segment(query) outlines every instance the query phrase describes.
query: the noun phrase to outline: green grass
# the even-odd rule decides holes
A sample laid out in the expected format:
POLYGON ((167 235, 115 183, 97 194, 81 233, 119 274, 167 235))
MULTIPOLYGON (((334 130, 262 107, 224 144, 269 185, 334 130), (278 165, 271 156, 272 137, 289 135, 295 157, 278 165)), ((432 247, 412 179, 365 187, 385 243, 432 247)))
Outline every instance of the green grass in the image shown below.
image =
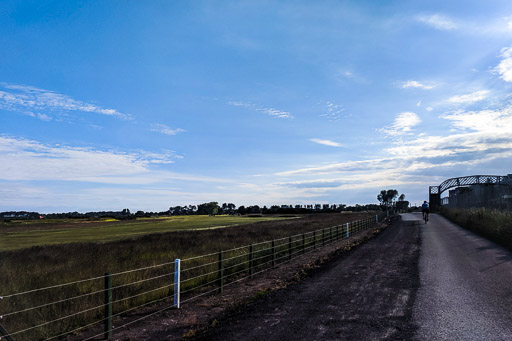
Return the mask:
POLYGON ((461 226, 501 245, 512 251, 512 212, 507 212, 481 208, 467 209, 441 208, 441 214, 453 222, 461 226))
MULTIPOLYGON (((69 318, 60 320, 36 329, 16 335, 15 340, 42 340, 62 332, 99 320, 103 317, 104 281, 102 277, 105 273, 117 273, 144 267, 155 267, 144 270, 120 274, 112 277, 113 286, 121 286, 113 291, 114 300, 144 294, 131 299, 122 300, 113 305, 114 313, 123 311, 152 300, 165 298, 172 294, 173 262, 176 258, 182 259, 182 281, 193 278, 201 272, 206 276, 182 284, 182 290, 216 279, 216 272, 208 276, 209 271, 217 271, 218 250, 236 249, 225 253, 225 274, 247 270, 248 247, 238 248, 247 245, 285 238, 276 244, 277 258, 287 255, 288 236, 296 236, 292 244, 293 249, 302 247, 301 233, 309 233, 306 242, 311 242, 312 232, 368 217, 374 222, 374 213, 349 214, 324 214, 303 216, 299 219, 253 218, 220 216, 216 217, 198 216, 175 217, 171 219, 124 221, 106 223, 68 220, 61 224, 54 222, 50 229, 36 222, 27 224, 18 233, 30 236, 42 233, 49 243, 61 233, 64 225, 70 225, 68 238, 79 238, 74 234, 96 228, 119 232, 115 240, 103 242, 78 242, 20 248, 0 252, 0 271, 4 279, 0 284, 0 295, 5 297, 0 303, 0 315, 4 315, 1 323, 10 333, 76 313, 94 307, 100 308, 69 318), (84 295, 91 292, 99 293, 10 316, 6 314, 21 310, 84 295), (9 297, 12 294, 34 289, 48 287, 75 281, 82 281, 76 284, 9 297), (148 233, 152 226, 161 226, 163 233, 148 233), (133 231, 145 232, 128 237, 120 231, 133 231), (134 285, 122 286, 149 278, 156 278, 134 285), (189 257, 213 254, 209 256, 185 260, 189 257), (202 264, 206 267, 194 270, 194 266, 202 264), (229 224, 233 225, 225 228, 215 228, 229 224), (93 277, 100 277, 89 281, 82 280, 93 277), (146 294, 142 293, 164 287, 146 294)), ((317 247, 321 247, 322 232, 316 232, 317 247)), ((257 244, 254 251, 259 252, 271 244, 257 244)), ((264 251, 256 256, 266 256, 258 262, 268 262, 268 256, 264 251)), ((12 238, 9 243, 20 242, 20 237, 12 238)), ((9 232, 16 233, 17 228, 6 227, 9 232)), ((234 275, 227 280, 236 280, 234 275)), ((326 232, 326 238, 332 236, 326 232)))
POLYGON ((126 221, 114 221, 110 220, 92 221, 75 219, 55 220, 44 220, 4 223, 0 224, 0 251, 12 250, 37 246, 85 242, 107 242, 138 237, 142 235, 187 230, 211 229, 256 222, 284 219, 285 218, 267 217, 217 216, 180 216, 152 219, 141 219, 126 221))

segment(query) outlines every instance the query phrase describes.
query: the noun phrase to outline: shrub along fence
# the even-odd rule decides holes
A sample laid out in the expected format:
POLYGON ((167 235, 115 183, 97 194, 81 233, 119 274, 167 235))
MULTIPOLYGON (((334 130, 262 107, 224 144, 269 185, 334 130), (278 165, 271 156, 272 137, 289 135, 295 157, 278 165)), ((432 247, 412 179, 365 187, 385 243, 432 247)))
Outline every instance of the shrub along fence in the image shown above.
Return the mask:
POLYGON ((116 273, 107 273, 102 276, 61 284, 0 296, 0 339, 13 340, 54 340, 103 323, 103 332, 88 339, 111 339, 114 331, 170 308, 179 308, 180 305, 203 296, 223 292, 225 287, 254 276, 302 254, 310 252, 373 226, 384 216, 377 216, 310 232, 262 242, 185 259, 175 259, 169 262, 116 273), (163 309, 152 312, 122 325, 112 326, 114 318, 166 300, 171 302, 163 309))

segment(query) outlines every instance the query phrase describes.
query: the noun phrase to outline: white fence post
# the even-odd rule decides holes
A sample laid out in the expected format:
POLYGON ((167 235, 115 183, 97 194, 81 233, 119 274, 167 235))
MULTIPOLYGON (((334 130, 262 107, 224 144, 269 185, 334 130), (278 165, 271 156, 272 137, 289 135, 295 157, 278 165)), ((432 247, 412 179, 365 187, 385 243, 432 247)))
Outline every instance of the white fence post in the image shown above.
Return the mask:
POLYGON ((376 215, 376 223, 378 223, 378 215, 376 215))
POLYGON ((180 259, 175 259, 174 281, 174 307, 179 308, 180 308, 180 271, 181 263, 180 259))
POLYGON ((346 235, 348 239, 349 236, 349 223, 347 223, 346 226, 347 230, 346 235))

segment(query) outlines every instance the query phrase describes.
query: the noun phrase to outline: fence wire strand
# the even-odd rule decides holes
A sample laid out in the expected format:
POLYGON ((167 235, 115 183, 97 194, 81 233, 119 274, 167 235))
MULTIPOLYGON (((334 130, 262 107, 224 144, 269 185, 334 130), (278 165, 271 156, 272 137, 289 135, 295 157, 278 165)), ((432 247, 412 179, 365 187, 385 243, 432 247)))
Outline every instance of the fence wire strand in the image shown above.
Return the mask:
MULTIPOLYGON (((346 238, 343 230, 346 224, 323 229, 243 246, 222 251, 224 254, 252 247, 252 255, 266 253, 261 256, 240 262, 222 269, 223 271, 242 266, 244 269, 223 276, 224 280, 244 273, 250 273, 247 275, 228 282, 223 287, 229 286, 272 269, 276 266, 287 263, 299 254, 306 254, 312 252, 321 247, 346 238), (253 250, 256 246, 269 244, 273 243, 270 247, 258 250, 253 250), (271 258, 270 260, 257 264, 259 260, 271 258), (338 231, 341 226, 342 232, 338 231)), ((103 304, 11 333, 6 336, 13 336, 88 312, 105 307, 103 304)), ((105 279, 104 275, 91 278, 45 287, 7 295, 0 298, 9 298, 36 292, 53 289, 94 280, 105 279)), ((89 293, 5 314, 2 317, 15 315, 32 310, 105 292, 107 288, 89 293)), ((368 218, 348 223, 350 233, 358 232, 369 228, 378 222, 377 219, 368 218)), ((175 261, 110 274, 110 276, 117 276, 125 274, 175 264, 175 261)), ((110 302, 112 304, 118 303, 157 291, 172 287, 173 283, 164 286, 110 302)), ((168 295, 163 298, 150 301, 115 314, 108 318, 115 317, 145 306, 169 299, 168 295)), ((129 286, 172 275, 172 272, 161 275, 112 287, 111 290, 129 286)), ((108 319, 104 318, 73 330, 45 339, 50 340, 93 326, 108 319)), ((219 277, 215 280, 190 288, 179 294, 185 294, 219 282, 219 277)), ((170 306, 112 329, 116 330, 173 307, 170 306)), ((181 301, 184 303, 220 290, 216 287, 212 289, 181 301)), ((181 273, 218 264, 219 260, 199 265, 187 269, 183 269, 181 273)), ((181 260, 182 263, 198 259, 219 255, 219 252, 196 256, 181 260)), ((221 269, 180 281, 182 283, 219 273, 221 269)), ((250 252, 246 251, 243 254, 224 259, 223 262, 249 256, 250 252)), ((86 340, 105 334, 103 332, 86 340)))

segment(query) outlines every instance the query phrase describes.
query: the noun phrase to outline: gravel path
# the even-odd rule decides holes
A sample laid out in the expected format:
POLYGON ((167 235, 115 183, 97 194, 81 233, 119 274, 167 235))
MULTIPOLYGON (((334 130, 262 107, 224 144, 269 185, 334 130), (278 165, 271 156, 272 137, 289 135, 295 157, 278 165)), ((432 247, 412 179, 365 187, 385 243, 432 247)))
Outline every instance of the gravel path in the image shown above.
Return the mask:
POLYGON ((375 238, 361 245, 347 255, 337 258, 325 266, 313 276, 286 289, 269 295, 249 306, 240 313, 221 320, 217 327, 195 338, 201 340, 349 340, 411 339, 414 335, 416 328, 412 321, 412 314, 416 293, 419 286, 420 225, 412 225, 400 222, 390 226, 375 238))

